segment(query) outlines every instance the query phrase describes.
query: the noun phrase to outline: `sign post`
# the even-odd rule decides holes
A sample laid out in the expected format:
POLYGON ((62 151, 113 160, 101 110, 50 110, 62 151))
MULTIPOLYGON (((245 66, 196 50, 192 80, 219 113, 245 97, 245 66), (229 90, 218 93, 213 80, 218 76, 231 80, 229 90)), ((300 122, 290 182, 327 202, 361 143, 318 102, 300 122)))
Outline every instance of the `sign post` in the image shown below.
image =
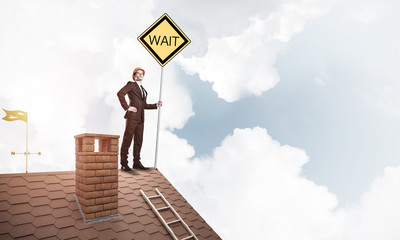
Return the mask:
MULTIPOLYGON (((157 61, 161 66, 161 73, 160 86, 159 101, 162 101, 162 86, 164 67, 167 63, 188 45, 191 41, 169 16, 165 13, 138 37, 138 40, 157 61)), ((162 108, 158 108, 157 134, 156 136, 155 159, 154 167, 157 168, 157 161, 160 123, 161 109, 162 108)))

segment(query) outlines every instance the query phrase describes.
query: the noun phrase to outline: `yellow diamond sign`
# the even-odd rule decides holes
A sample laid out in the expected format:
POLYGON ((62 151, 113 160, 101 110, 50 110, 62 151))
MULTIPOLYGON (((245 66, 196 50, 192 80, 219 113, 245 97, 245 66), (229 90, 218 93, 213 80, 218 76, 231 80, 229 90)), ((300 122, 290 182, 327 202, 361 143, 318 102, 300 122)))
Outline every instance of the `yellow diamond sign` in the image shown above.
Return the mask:
POLYGON ((139 42, 143 45, 158 62, 163 68, 167 63, 190 43, 190 40, 168 15, 166 13, 163 15, 144 32, 138 37, 139 42))

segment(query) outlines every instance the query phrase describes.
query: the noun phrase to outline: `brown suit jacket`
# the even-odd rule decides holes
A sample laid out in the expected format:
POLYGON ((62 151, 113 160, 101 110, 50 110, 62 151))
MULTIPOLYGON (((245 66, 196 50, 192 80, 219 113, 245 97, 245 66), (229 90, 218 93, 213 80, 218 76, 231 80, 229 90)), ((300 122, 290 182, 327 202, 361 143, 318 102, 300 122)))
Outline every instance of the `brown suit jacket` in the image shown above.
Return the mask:
POLYGON ((129 81, 117 94, 121 105, 126 112, 124 118, 131 120, 138 121, 144 123, 144 109, 157 109, 157 104, 147 104, 146 100, 147 98, 147 92, 143 87, 143 97, 139 85, 135 82, 129 81), (127 111, 130 106, 136 107, 138 112, 127 111), (126 93, 128 94, 129 102, 129 106, 125 98, 126 93))

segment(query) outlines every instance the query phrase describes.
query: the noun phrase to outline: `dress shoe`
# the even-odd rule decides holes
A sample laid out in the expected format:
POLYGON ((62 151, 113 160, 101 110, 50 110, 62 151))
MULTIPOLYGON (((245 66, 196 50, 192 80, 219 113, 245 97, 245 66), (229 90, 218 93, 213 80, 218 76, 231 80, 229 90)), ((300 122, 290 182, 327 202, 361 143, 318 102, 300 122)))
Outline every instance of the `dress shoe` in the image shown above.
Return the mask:
POLYGON ((135 169, 148 170, 149 168, 148 167, 144 167, 141 162, 137 162, 139 163, 134 163, 133 168, 135 169))
POLYGON ((126 171, 131 171, 132 170, 129 166, 125 165, 123 165, 122 167, 121 165, 121 170, 126 171))

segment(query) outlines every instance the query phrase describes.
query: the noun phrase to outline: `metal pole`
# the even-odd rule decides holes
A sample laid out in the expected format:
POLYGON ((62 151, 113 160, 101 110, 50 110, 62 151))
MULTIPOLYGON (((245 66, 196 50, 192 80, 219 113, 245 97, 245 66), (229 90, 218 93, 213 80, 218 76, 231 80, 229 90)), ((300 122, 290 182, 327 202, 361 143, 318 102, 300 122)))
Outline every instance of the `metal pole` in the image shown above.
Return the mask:
POLYGON ((27 169, 28 163, 28 113, 25 114, 27 114, 26 129, 26 153, 25 151, 26 159, 26 173, 28 173, 27 169))
MULTIPOLYGON (((154 168, 157 169, 157 165, 158 149, 159 135, 160 121, 161 111, 161 107, 158 107, 158 116, 157 127, 156 142, 155 155, 155 159, 154 168)), ((163 72, 164 68, 162 67, 161 66, 161 71, 160 88, 159 97, 159 101, 161 101, 162 97, 162 88, 163 72)))

